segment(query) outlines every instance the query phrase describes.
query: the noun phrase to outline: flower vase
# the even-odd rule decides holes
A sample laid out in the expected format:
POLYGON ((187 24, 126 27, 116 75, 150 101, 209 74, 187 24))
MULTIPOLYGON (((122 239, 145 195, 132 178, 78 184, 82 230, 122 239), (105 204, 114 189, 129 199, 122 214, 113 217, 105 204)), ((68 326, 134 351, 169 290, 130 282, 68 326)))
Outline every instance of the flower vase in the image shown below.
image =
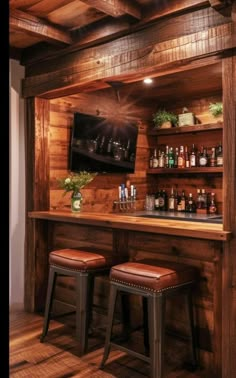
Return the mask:
POLYGON ((80 212, 82 207, 82 198, 83 200, 81 192, 76 192, 74 191, 71 196, 71 211, 74 212, 80 212))

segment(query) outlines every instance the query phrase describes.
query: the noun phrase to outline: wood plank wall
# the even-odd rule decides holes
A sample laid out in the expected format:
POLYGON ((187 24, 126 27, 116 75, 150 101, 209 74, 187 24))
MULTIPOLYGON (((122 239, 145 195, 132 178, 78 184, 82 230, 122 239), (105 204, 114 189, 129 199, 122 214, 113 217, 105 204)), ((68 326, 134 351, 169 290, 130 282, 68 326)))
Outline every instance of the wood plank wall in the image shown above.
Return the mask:
MULTIPOLYGON (((137 114, 135 107, 133 113, 138 115, 135 120, 138 126, 138 136, 135 174, 112 174, 98 175, 92 183, 82 190, 84 195, 83 207, 85 211, 103 211, 108 212, 112 211, 113 201, 117 199, 117 189, 120 183, 129 181, 137 187, 138 198, 137 209, 143 209, 145 194, 149 192, 156 192, 157 188, 165 188, 169 195, 172 186, 180 191, 184 189, 187 195, 191 191, 195 197, 197 188, 205 188, 207 193, 215 190, 218 212, 222 214, 222 174, 188 176, 190 175, 174 175, 156 176, 145 175, 149 164, 149 157, 152 150, 157 144, 170 144, 170 137, 163 136, 158 139, 147 135, 149 129, 153 127, 152 114, 156 109, 150 109, 145 102, 137 114)), ((110 100, 109 107, 105 106, 108 97, 97 97, 80 94, 81 95, 50 100, 50 144, 49 148, 50 168, 50 208, 61 208, 70 206, 70 194, 62 197, 63 191, 58 188, 57 178, 65 177, 68 173, 69 150, 71 130, 73 123, 73 115, 76 110, 95 115, 99 109, 99 115, 110 117, 117 103, 110 100)), ((184 106, 194 113, 199 123, 209 123, 217 121, 208 111, 208 107, 211 102, 223 101, 221 93, 217 93, 203 98, 183 100, 176 102, 163 103, 159 102, 158 106, 174 112, 180 115, 184 106)), ((222 130, 204 132, 204 137, 200 134, 177 135, 172 137, 172 146, 183 144, 190 146, 194 143, 199 147, 203 144, 209 147, 217 145, 222 139, 222 130)), ((125 100, 129 100, 127 95, 125 100)))

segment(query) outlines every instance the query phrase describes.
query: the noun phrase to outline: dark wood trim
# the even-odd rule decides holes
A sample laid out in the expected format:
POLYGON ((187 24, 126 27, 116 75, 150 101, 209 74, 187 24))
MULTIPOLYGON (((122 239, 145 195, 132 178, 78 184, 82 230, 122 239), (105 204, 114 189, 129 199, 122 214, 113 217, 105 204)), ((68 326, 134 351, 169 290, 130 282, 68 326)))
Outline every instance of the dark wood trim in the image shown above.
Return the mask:
MULTIPOLYGON (((27 112, 26 147, 26 212, 39 209, 49 209, 49 166, 48 147, 49 137, 48 133, 49 127, 49 101, 37 98, 35 100, 31 98, 27 100, 27 112)), ((36 261, 38 250, 47 240, 45 233, 47 233, 47 228, 43 222, 41 227, 44 229, 44 236, 41 240, 36 233, 34 225, 31 220, 26 219, 26 234, 25 257, 25 309, 30 311, 36 307, 32 299, 35 295, 35 290, 42 290, 36 287, 35 277, 37 277, 37 272, 35 272, 36 261)))
POLYGON ((232 230, 234 237, 228 244, 227 242, 224 249, 223 272, 223 287, 222 294, 223 302, 222 307, 223 315, 223 322, 222 347, 223 353, 222 357, 223 367, 223 378, 233 377, 236 370, 235 350, 236 330, 235 326, 236 312, 236 253, 236 219, 235 215, 236 201, 236 126, 236 49, 233 49, 231 57, 223 58, 223 97, 224 119, 224 128, 228 131, 223 133, 224 165, 223 188, 224 218, 223 222, 225 230, 232 230))

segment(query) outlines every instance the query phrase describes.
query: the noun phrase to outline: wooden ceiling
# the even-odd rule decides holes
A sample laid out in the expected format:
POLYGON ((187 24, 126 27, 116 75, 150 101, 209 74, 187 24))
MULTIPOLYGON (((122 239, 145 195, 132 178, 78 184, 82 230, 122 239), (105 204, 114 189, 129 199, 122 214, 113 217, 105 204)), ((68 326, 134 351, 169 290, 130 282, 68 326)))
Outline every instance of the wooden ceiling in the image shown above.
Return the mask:
POLYGON ((9 18, 10 35, 9 37, 11 57, 24 61, 24 56, 35 51, 45 54, 45 50, 50 53, 73 46, 77 49, 101 43, 105 41, 114 39, 118 37, 140 29, 160 18, 167 17, 172 14, 186 11, 190 9, 195 9, 210 6, 218 7, 225 2, 221 0, 172 0, 168 1, 164 0, 9 0, 10 7, 9 18))
MULTIPOLYGON (((231 1, 227 0, 104 0, 9 0, 10 6, 9 20, 10 32, 9 40, 10 44, 10 57, 18 60, 24 65, 28 66, 39 58, 52 56, 56 54, 61 56, 70 52, 101 44, 142 29, 154 22, 172 15, 208 7, 212 7, 221 12, 231 1)), ((113 82, 110 87, 110 91, 114 90, 119 92, 119 96, 123 96, 128 93, 130 97, 135 98, 138 104, 140 93, 142 93, 142 99, 151 104, 157 96, 165 101, 177 101, 183 96, 188 96, 191 81, 195 90, 195 95, 221 91, 221 64, 217 63, 199 70, 190 70, 174 75, 169 74, 164 77, 159 77, 157 72, 153 73, 154 80, 150 87, 145 87, 141 77, 136 77, 133 83, 129 78, 123 82, 113 82), (170 82, 174 92, 169 90, 170 82)), ((86 83, 86 91, 94 91, 101 88, 90 88, 86 83)))

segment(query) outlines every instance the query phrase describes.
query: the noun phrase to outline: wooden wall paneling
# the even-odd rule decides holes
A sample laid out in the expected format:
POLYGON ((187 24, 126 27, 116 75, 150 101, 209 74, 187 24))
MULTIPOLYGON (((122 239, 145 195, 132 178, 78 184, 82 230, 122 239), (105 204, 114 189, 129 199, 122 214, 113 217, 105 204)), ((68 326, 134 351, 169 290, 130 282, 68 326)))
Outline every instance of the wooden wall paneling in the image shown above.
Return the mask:
MULTIPOLYGON (((224 117, 224 130, 225 130, 223 139, 224 161, 223 191, 224 213, 224 229, 233 231, 234 237, 230 242, 225 244, 223 264, 223 284, 222 297, 223 301, 222 306, 223 329, 222 348, 223 354, 222 358, 223 364, 223 378, 234 377, 236 373, 236 362, 235 358, 236 344, 236 266, 236 257, 235 253, 236 249, 236 219, 235 215, 236 209, 236 123, 236 51, 234 48, 230 57, 225 57, 222 62, 223 66, 223 95, 224 117)), ((234 37, 236 40, 236 27, 234 21, 234 37)), ((236 9, 234 6, 234 12, 236 15, 236 9)))
MULTIPOLYGON (((95 114, 98 109, 100 114, 108 118, 115 117, 114 109, 118 102, 110 97, 107 107, 107 97, 100 94, 94 95, 84 95, 76 97, 71 96, 67 98, 51 100, 50 103, 50 201, 50 208, 61 208, 70 206, 70 193, 63 197, 63 190, 59 189, 58 182, 58 178, 66 177, 68 173, 70 140, 71 130, 73 123, 74 112, 80 110, 87 114, 95 114)), ((114 174, 98 175, 93 182, 86 186, 82 191, 84 195, 83 207, 84 211, 88 211, 111 212, 113 208, 113 201, 118 199, 118 187, 122 182, 126 183, 128 181, 136 186, 139 199, 144 198, 146 191, 146 173, 148 158, 148 154, 147 125, 138 119, 135 107, 130 106, 127 114, 125 110, 119 114, 125 119, 131 115, 132 119, 137 121, 138 133, 135 170, 135 174, 114 174)), ((143 113, 140 106, 139 114, 143 113)), ((144 208, 141 202, 138 206, 144 208)))

